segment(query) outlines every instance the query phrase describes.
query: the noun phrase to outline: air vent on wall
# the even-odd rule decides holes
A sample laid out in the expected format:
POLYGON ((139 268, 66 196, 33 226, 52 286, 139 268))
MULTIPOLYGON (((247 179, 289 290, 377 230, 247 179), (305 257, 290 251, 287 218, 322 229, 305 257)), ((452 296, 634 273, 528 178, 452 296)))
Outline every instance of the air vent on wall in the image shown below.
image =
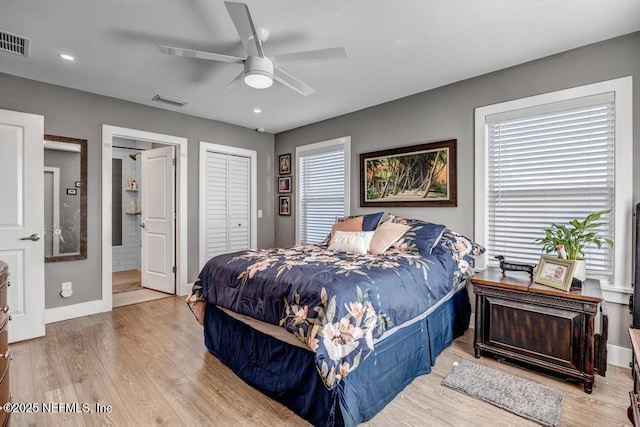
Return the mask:
POLYGON ((0 51, 14 54, 26 57, 30 56, 29 55, 30 39, 21 36, 6 32, 0 30, 0 51))
POLYGON ((157 94, 151 99, 154 101, 171 105, 179 107, 182 107, 188 103, 187 101, 182 100, 165 96, 163 95, 157 94))

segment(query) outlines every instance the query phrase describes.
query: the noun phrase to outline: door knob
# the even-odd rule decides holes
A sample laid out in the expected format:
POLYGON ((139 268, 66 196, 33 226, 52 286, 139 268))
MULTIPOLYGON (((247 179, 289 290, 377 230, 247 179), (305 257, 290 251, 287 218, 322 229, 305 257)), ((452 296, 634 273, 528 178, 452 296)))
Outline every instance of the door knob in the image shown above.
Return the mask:
POLYGON ((142 228, 146 228, 146 227, 145 223, 141 223, 139 226, 142 228))
POLYGON ((21 238, 18 240, 27 240, 36 241, 40 239, 40 235, 35 233, 34 233, 30 235, 31 236, 21 238))

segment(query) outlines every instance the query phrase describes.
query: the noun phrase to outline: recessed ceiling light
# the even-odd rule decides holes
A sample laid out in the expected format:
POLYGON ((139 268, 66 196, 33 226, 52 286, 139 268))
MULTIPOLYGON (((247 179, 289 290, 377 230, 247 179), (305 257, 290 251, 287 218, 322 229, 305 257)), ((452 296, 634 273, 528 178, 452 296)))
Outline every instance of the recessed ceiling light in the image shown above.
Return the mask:
POLYGON ((68 54, 58 54, 59 57, 65 60, 70 61, 74 61, 75 59, 76 58, 68 54))
POLYGON ((262 110, 258 108, 254 108, 253 111, 254 113, 258 114, 262 112, 262 110))

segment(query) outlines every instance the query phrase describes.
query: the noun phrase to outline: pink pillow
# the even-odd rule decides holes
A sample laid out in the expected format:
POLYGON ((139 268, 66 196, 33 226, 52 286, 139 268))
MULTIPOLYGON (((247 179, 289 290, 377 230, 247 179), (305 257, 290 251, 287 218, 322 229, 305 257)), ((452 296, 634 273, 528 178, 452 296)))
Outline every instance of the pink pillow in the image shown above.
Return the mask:
POLYGON ((337 223, 332 226, 331 235, 333 236, 336 231, 343 231, 348 232, 363 231, 363 216, 358 216, 360 217, 351 218, 337 223))
POLYGON ((368 250, 373 254, 379 254, 383 253, 404 235, 407 231, 411 229, 411 226, 403 224, 388 221, 379 225, 375 231, 368 250))

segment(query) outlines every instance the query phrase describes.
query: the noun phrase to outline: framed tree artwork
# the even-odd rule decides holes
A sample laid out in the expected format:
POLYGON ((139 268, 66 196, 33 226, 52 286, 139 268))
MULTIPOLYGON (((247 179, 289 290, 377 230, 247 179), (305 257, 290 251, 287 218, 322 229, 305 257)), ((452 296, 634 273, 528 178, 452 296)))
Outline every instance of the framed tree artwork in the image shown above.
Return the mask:
POLYGON ((437 207, 448 206, 457 206, 456 139, 448 140, 360 154, 360 206, 366 207, 427 206, 437 207))

